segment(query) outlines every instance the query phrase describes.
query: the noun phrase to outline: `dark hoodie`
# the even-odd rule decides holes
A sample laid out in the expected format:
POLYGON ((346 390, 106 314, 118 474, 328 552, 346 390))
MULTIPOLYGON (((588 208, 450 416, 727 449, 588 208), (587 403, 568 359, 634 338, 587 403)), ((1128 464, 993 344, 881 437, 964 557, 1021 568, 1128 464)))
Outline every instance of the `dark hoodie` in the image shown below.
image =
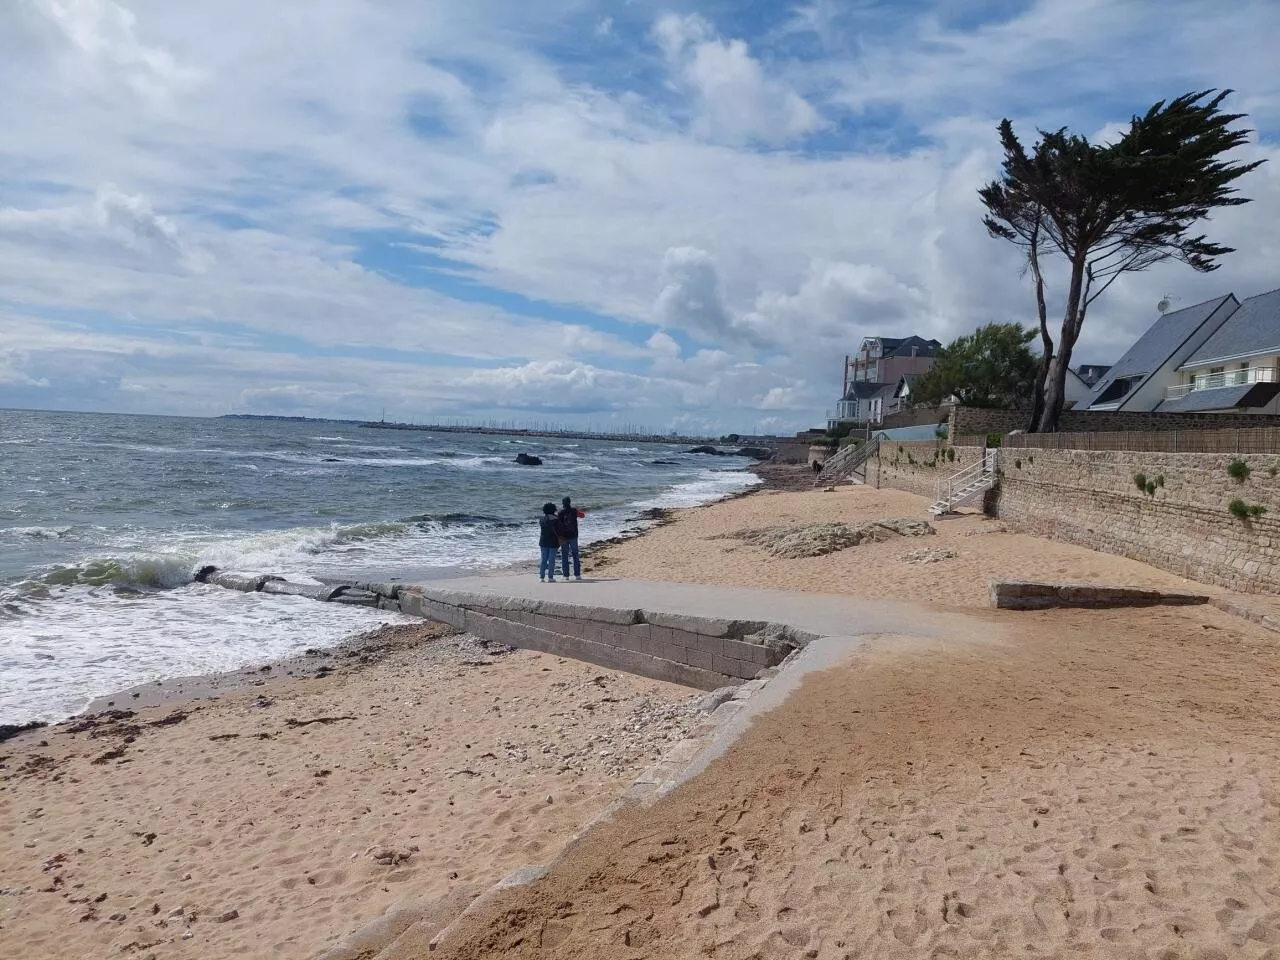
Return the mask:
POLYGON ((559 547, 559 540, 557 526, 557 516, 553 513, 544 513, 540 518, 540 538, 539 543, 540 547, 559 547))
POLYGON ((567 539, 577 539, 579 534, 578 529, 578 513, 577 508, 573 507, 569 499, 565 498, 562 509, 557 513, 558 528, 560 535, 567 539))

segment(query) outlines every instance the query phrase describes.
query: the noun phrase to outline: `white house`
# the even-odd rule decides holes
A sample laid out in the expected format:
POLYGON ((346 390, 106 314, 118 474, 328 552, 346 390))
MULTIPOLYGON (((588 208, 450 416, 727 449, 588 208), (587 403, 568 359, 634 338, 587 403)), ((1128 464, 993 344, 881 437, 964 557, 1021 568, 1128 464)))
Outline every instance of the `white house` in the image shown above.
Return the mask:
POLYGON ((1179 367, 1177 382, 1167 385, 1165 401, 1157 408, 1162 411, 1207 411, 1228 409, 1262 413, 1280 413, 1280 289, 1245 300, 1207 340, 1179 367))
POLYGON ((1231 294, 1162 315, 1098 381, 1089 395, 1076 406, 1093 411, 1120 411, 1273 413, 1280 412, 1280 378, 1276 376, 1280 353, 1280 289, 1242 301, 1231 294))

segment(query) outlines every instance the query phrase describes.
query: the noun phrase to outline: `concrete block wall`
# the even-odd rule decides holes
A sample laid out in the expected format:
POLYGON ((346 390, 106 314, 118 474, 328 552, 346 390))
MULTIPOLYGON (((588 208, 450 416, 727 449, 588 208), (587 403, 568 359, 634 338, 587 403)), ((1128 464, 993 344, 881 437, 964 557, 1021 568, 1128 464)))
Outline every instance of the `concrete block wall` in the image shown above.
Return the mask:
POLYGON ((1226 472, 1235 455, 1027 449, 1009 450, 1001 456, 1002 473, 991 511, 1016 529, 1140 560, 1182 576, 1245 593, 1280 594, 1280 455, 1244 455, 1252 473, 1241 483, 1226 472), (1243 521, 1229 514, 1228 506, 1234 498, 1268 508, 1263 516, 1243 521), (1149 480, 1164 479, 1153 495, 1138 490, 1133 476, 1140 472, 1149 480))
POLYGON ((754 678, 760 671, 779 663, 792 651, 813 638, 792 630, 759 622, 680 617, 638 610, 625 610, 457 592, 427 587, 400 588, 398 600, 402 612, 453 625, 488 640, 573 658, 695 688, 710 689, 754 678))

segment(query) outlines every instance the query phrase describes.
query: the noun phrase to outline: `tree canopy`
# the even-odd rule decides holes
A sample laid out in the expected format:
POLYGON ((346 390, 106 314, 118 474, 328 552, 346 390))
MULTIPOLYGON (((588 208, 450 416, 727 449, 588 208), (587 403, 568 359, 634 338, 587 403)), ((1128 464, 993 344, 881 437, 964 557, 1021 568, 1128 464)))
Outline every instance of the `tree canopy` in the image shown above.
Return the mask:
POLYGON ((1030 401, 1037 384, 1038 361, 1029 346, 1037 332, 1016 323, 990 323, 970 334, 959 337, 936 352, 933 366, 912 387, 911 396, 914 403, 937 406, 953 398, 968 406, 1008 408, 1030 401))
POLYGON ((1094 144, 1064 128, 1044 132, 1028 154, 1006 118, 998 128, 1004 155, 1001 174, 978 192, 987 212, 983 221, 991 235, 1022 247, 1034 284, 1042 350, 1031 431, 1055 431, 1065 399, 1065 377, 1089 307, 1119 276, 1174 259, 1202 272, 1212 271, 1232 248, 1211 241, 1193 229, 1216 209, 1247 203, 1232 184, 1262 162, 1229 162, 1224 156, 1246 142, 1250 131, 1229 128, 1244 115, 1224 113, 1218 108, 1231 91, 1203 90, 1154 104, 1144 115, 1132 117, 1128 129, 1112 144, 1094 144), (1056 254, 1066 260, 1065 314, 1055 339, 1047 322, 1045 260, 1056 254))

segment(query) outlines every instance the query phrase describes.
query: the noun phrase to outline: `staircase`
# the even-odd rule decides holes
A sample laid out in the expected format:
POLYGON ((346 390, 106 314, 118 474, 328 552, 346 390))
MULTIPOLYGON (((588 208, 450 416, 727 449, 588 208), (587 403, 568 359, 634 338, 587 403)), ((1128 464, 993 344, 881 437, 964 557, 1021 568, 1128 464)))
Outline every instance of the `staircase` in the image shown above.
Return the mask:
POLYGON ((935 492, 935 500, 929 509, 933 515, 938 516, 952 512, 953 508, 991 488, 996 481, 999 449, 986 449, 982 460, 978 461, 956 474, 938 482, 935 492))
POLYGON ((880 448, 879 437, 857 446, 847 446, 825 461, 821 472, 815 480, 815 486, 829 485, 845 480, 852 482, 865 482, 865 465, 869 459, 877 454, 880 448), (855 475, 861 469, 861 480, 855 475))

